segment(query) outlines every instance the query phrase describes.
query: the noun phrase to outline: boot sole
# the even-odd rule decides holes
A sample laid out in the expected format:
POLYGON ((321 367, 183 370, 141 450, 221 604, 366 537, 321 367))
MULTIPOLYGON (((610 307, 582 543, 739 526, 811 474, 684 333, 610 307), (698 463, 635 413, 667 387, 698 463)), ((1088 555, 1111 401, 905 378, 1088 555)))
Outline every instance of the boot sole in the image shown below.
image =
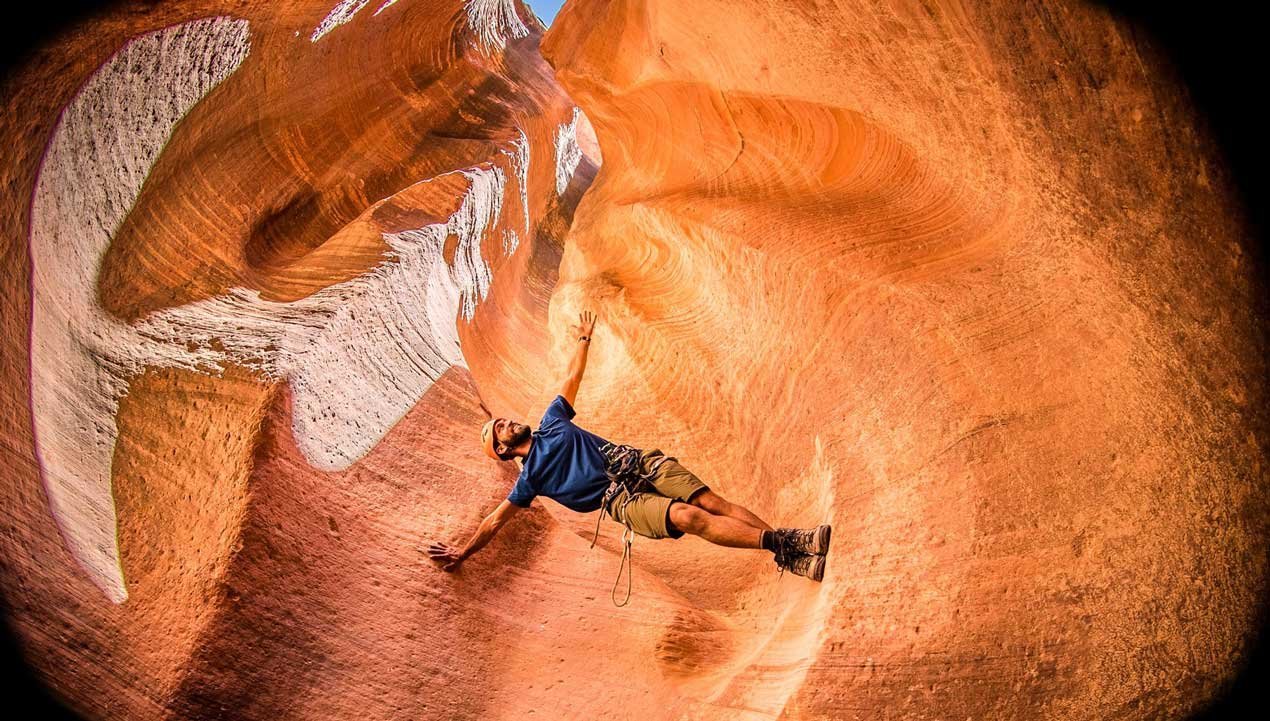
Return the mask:
POLYGON ((790 567, 788 569, 792 574, 804 577, 816 582, 821 582, 824 576, 826 561, 825 557, 817 554, 803 554, 802 558, 810 559, 810 567, 807 568, 805 573, 790 567))
POLYGON ((806 576, 809 579, 816 582, 820 582, 823 580, 826 562, 824 557, 817 554, 814 558, 813 566, 810 574, 806 576))
POLYGON ((815 553, 822 556, 828 553, 831 537, 831 526, 828 524, 822 524, 817 529, 817 549, 815 553))

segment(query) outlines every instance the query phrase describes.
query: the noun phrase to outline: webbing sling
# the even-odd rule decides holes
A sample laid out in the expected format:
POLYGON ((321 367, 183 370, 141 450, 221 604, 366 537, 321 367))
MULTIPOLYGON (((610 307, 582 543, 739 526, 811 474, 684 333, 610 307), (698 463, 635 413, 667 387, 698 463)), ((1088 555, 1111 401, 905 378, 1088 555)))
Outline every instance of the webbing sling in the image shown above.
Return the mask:
POLYGON ((594 547, 597 540, 601 518, 608 512, 625 527, 622 535, 623 553, 616 579, 610 595, 615 606, 622 607, 628 602, 631 594, 632 576, 631 546, 635 534, 625 514, 626 506, 635 498, 636 494, 653 488, 651 481, 662 464, 675 458, 662 455, 652 463, 648 472, 643 474, 640 464, 642 454, 640 450, 628 445, 607 443, 600 449, 606 460, 605 474, 611 482, 605 492, 597 519, 595 534, 590 548, 594 547), (626 572, 628 583, 625 599, 618 604, 615 595, 624 567, 626 572), (616 511, 610 511, 611 502, 624 489, 628 494, 616 511))

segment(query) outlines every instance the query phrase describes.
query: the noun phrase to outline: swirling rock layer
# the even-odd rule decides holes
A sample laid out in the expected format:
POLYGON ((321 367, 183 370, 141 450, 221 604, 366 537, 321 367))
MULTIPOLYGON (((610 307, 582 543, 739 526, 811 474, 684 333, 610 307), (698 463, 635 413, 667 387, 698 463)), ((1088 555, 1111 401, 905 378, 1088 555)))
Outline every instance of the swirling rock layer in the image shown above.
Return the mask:
MULTIPOLYGON (((601 408, 611 435, 667 445, 720 491, 782 526, 834 521, 836 544, 822 587, 752 576, 752 559, 702 545, 697 553, 662 544, 653 552, 663 580, 731 626, 732 657, 683 668, 714 705, 761 714, 816 718, 998 718, 1180 715, 1195 708, 1237 669, 1265 580, 1264 329, 1253 310, 1259 292, 1230 183, 1166 65, 1132 29, 1087 4, 939 3, 928 4, 704 2, 683 10, 652 2, 571 3, 548 33, 542 50, 596 129, 605 164, 576 214, 552 308, 562 316, 598 297, 613 337, 599 337, 593 374, 578 403, 601 408)), ((663 633, 677 643, 706 636, 672 626, 663 633)))
POLYGON ((573 0, 548 33, 513 0, 345 0, 337 4, 181 2, 111 13, 66 33, 7 82, 0 135, 5 163, 3 427, 7 463, 0 577, 10 619, 36 671, 70 704, 91 718, 1017 718, 1177 718, 1201 706, 1238 668, 1266 582, 1266 345, 1246 229, 1226 170, 1168 66, 1129 25, 1086 3, 913 3, 573 0), (474 436, 489 413, 537 421, 573 348, 567 325, 586 307, 602 316, 577 406, 579 423, 610 439, 667 451, 723 495, 778 525, 835 524, 825 582, 777 576, 766 553, 717 548, 697 539, 635 542, 635 598, 623 609, 608 603, 620 548, 614 523, 588 548, 595 520, 542 501, 454 575, 422 560, 427 541, 463 539, 506 492, 516 472, 481 455, 474 436))

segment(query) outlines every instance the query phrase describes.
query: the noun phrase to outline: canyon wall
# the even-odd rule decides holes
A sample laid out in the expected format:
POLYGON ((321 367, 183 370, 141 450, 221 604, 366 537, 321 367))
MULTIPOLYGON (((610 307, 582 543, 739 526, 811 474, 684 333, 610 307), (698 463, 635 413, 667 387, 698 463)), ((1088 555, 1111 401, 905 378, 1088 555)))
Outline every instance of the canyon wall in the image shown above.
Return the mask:
POLYGON ((4 515, 0 579, 7 617, 34 671, 86 718, 532 718, 1179 718, 1203 706, 1239 669, 1266 586, 1266 338, 1247 227, 1224 161, 1169 63, 1136 28, 1094 4, 571 0, 548 31, 518 0, 292 0, 269 4, 195 1, 123 4, 63 32, 4 81, 2 210, 4 515), (596 518, 540 500, 455 573, 439 571, 422 552, 430 541, 462 542, 508 491, 519 469, 483 456, 476 432, 491 414, 536 423, 559 388, 573 344, 568 328, 585 308, 600 315, 575 421, 603 437, 672 454, 719 493, 779 526, 835 525, 824 583, 777 573, 769 553, 720 548, 696 538, 635 541, 632 603, 609 602, 622 544, 611 520, 589 549, 596 518))
POLYGON ((710 671, 713 703, 805 718, 1072 718, 1177 716, 1194 709, 1236 671, 1265 581, 1265 340, 1247 234, 1229 177, 1169 65, 1140 32, 1089 3, 772 3, 706 0, 687 7, 655 2, 574 2, 560 13, 542 50, 596 129, 605 164, 574 218, 551 307, 565 312, 595 297, 618 342, 597 342, 599 363, 578 405, 598 404, 638 441, 666 443, 721 491, 782 526, 833 521, 836 540, 822 587, 753 578, 749 559, 702 547, 704 557, 659 545, 655 562, 670 585, 726 621, 739 652, 710 671))

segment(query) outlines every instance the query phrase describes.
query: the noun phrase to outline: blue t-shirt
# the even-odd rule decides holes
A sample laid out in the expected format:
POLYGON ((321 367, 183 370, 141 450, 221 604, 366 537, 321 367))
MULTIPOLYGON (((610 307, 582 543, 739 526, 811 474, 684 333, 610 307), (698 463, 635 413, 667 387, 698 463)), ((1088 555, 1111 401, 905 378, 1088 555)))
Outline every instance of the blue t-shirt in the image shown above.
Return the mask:
POLYGON ((541 495, 552 499, 572 510, 585 513, 598 510, 609 482, 605 473, 605 460, 599 448, 608 442, 576 425, 570 420, 576 415, 574 410, 563 396, 558 395, 547 408, 536 431, 532 431, 532 442, 519 476, 507 499, 519 507, 528 507, 535 496, 541 495))

